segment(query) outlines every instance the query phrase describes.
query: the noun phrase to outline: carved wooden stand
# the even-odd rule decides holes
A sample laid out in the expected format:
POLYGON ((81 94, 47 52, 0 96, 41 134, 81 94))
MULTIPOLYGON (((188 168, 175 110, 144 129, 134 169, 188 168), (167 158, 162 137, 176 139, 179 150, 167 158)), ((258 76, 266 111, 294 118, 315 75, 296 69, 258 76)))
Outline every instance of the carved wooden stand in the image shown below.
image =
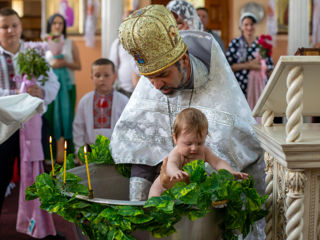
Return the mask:
POLYGON ((320 57, 282 57, 276 67, 263 94, 260 98, 253 112, 255 116, 262 116, 262 125, 255 125, 254 127, 265 153, 264 157, 266 166, 266 192, 269 196, 265 205, 269 212, 266 218, 266 226, 265 231, 267 240, 285 239, 290 240, 300 240, 304 239, 315 240, 320 240, 320 123, 303 123, 303 116, 320 116, 320 109, 316 111, 314 105, 318 104, 320 84, 315 82, 320 80, 320 57), (274 116, 285 116, 287 120, 286 124, 273 124, 274 116), (309 94, 314 94, 315 98, 309 98, 309 94))

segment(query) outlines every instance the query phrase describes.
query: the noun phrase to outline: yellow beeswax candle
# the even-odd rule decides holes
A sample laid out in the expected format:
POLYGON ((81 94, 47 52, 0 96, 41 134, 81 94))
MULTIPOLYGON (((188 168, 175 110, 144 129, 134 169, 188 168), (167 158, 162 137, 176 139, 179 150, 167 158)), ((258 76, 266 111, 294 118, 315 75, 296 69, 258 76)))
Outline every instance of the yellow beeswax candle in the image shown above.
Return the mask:
POLYGON ((84 151, 85 161, 87 173, 88 181, 89 192, 90 191, 93 189, 91 187, 90 174, 88 166, 87 155, 87 149, 85 145, 84 147, 84 151))
POLYGON ((67 146, 67 141, 65 141, 64 146, 64 180, 63 181, 65 185, 66 179, 66 160, 67 146))
POLYGON ((54 163, 53 159, 52 146, 52 138, 50 135, 49 139, 50 153, 51 159, 52 171, 52 175, 54 178, 55 174, 54 163))

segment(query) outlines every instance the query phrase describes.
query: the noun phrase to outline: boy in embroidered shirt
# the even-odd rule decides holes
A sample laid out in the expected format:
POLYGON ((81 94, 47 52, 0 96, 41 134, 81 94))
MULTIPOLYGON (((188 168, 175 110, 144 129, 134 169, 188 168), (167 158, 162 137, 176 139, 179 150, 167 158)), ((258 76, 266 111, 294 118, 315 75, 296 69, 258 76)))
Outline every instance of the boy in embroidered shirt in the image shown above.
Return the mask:
POLYGON ((76 153, 83 144, 93 144, 95 141, 98 134, 108 137, 110 139, 115 125, 128 101, 128 98, 124 95, 113 89, 113 85, 117 77, 117 76, 113 62, 105 58, 101 58, 93 62, 91 69, 91 78, 95 86, 95 90, 88 93, 82 97, 79 103, 73 125, 73 139, 76 153))
POLYGON ((207 147, 205 146, 205 142, 208 131, 208 122, 206 117, 200 110, 193 108, 187 108, 180 112, 177 116, 174 123, 173 138, 176 145, 163 162, 160 174, 152 185, 149 192, 149 198, 155 196, 160 196, 162 192, 171 187, 177 182, 183 181, 187 182, 189 177, 187 173, 180 169, 187 163, 196 160, 203 160, 211 165, 212 168, 217 170, 221 169, 225 169, 229 171, 237 178, 246 179, 248 178, 248 174, 240 172, 235 172, 228 163, 217 156, 207 147))

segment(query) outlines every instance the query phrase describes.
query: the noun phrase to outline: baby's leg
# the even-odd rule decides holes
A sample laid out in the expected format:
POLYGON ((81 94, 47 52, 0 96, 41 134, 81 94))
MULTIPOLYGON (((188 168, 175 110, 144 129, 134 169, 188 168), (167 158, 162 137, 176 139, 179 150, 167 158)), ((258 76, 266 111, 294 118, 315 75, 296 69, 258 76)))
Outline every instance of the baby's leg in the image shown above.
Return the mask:
POLYGON ((159 175, 153 183, 149 191, 148 199, 154 196, 160 196, 162 192, 166 191, 165 190, 162 186, 161 184, 160 177, 159 175))

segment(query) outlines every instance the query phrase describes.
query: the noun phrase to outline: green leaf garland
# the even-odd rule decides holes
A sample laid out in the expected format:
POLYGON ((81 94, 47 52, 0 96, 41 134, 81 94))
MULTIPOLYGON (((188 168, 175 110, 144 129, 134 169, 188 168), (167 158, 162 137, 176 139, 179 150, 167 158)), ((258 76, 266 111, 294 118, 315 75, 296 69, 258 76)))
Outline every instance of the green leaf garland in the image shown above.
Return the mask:
MULTIPOLYGON (((50 175, 45 173, 38 176, 35 183, 26 189, 26 200, 41 199, 41 208, 47 211, 56 213, 69 221, 77 224, 89 239, 135 239, 131 234, 137 230, 147 230, 155 237, 160 238, 165 237, 175 232, 174 226, 183 216, 187 216, 191 221, 205 216, 213 210, 212 202, 224 201, 227 205, 217 211, 222 217, 219 223, 224 239, 238 239, 238 233, 242 233, 244 237, 249 233, 254 222, 266 216, 267 212, 262 207, 268 196, 259 196, 254 186, 254 181, 252 177, 247 180, 235 180, 232 174, 225 170, 220 170, 209 177, 205 170, 205 163, 201 160, 189 162, 183 168, 190 176, 190 184, 179 182, 175 184, 173 188, 166 190, 160 197, 152 197, 142 206, 101 205, 76 198, 77 194, 88 196, 88 188, 80 183, 81 179, 73 174, 67 172, 65 185, 60 178, 54 178, 50 175)), ((95 162, 95 156, 98 164, 106 163, 110 164, 110 156, 103 156, 102 152, 110 154, 109 149, 105 149, 110 142, 99 135, 95 145, 90 146, 94 154, 90 155, 91 162, 95 162)), ((57 166, 57 174, 62 173, 62 169, 57 166)))

